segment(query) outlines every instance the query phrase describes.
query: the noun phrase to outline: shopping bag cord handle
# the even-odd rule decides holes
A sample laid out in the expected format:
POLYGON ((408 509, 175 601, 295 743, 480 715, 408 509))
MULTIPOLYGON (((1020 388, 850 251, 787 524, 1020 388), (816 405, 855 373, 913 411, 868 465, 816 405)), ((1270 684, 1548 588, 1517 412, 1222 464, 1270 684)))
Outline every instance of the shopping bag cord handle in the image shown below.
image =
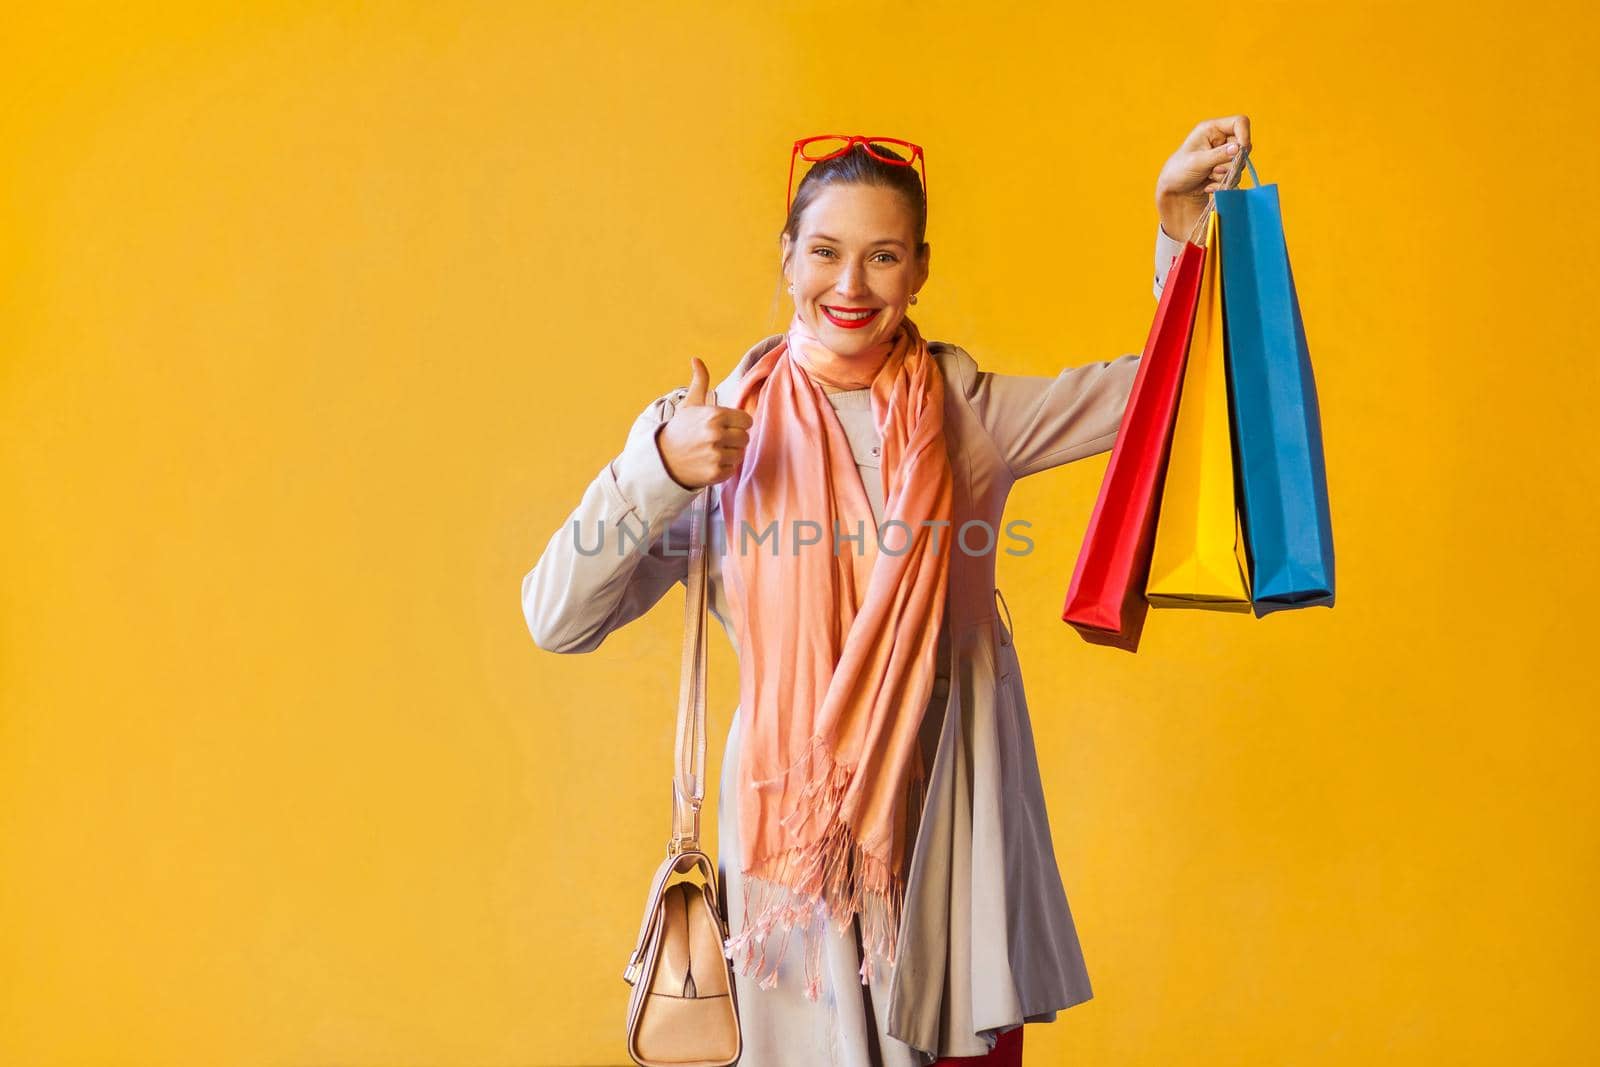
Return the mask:
MULTIPOLYGON (((1261 183, 1250 156, 1250 149, 1246 148, 1235 157, 1219 189, 1228 190, 1236 188, 1241 181, 1244 167, 1248 167, 1253 186, 1259 187, 1261 183)), ((1208 219, 1215 208, 1215 190, 1208 199, 1205 208, 1186 238, 1187 243, 1203 244, 1208 219)))

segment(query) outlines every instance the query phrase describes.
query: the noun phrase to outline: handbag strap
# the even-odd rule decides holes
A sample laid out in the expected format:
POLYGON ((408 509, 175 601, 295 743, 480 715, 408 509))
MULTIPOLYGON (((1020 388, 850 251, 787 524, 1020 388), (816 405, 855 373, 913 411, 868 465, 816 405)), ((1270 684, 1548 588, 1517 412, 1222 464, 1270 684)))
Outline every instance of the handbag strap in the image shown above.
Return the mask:
POLYGON ((667 855, 699 849, 699 817, 704 795, 704 772, 706 752, 705 697, 707 654, 708 567, 706 547, 709 521, 710 485, 698 492, 692 503, 690 552, 686 579, 685 624, 676 733, 673 791, 673 826, 667 855))
MULTIPOLYGON (((666 858, 661 862, 652 881, 636 944, 622 975, 630 985, 639 979, 647 950, 661 916, 660 901, 670 876, 698 869, 703 877, 711 902, 717 899, 717 870, 710 857, 699 848, 699 814, 704 796, 704 773, 706 741, 704 717, 707 655, 708 567, 706 543, 709 527, 709 495, 712 489, 708 485, 695 496, 691 513, 691 540, 686 584, 685 628, 675 746, 673 790, 673 829, 666 858)), ((725 917, 714 903, 712 908, 724 942, 729 934, 725 917)))

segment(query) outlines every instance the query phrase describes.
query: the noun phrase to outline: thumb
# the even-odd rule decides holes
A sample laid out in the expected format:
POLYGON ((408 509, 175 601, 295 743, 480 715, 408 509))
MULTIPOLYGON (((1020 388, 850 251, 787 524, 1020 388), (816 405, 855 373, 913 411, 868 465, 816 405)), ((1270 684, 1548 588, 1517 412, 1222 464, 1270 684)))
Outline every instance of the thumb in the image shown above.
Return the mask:
POLYGON ((692 372, 687 395, 682 403, 686 406, 699 406, 705 404, 709 378, 708 372, 703 362, 697 357, 691 357, 692 372))

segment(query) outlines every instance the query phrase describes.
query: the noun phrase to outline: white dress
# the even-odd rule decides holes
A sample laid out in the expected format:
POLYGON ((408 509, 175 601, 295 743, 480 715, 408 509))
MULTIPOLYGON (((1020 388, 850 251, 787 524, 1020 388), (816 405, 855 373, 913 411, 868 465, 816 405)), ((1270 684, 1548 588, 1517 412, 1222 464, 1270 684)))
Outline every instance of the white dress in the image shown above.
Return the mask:
MULTIPOLYGON (((840 931, 826 923, 820 998, 813 1002, 804 997, 803 940, 797 931, 788 941, 775 988, 759 989, 757 979, 735 974, 744 1047, 739 1067, 923 1067, 934 1059, 888 1034, 889 971, 879 960, 869 986, 861 982, 862 953, 859 922, 848 931, 840 931)), ((731 933, 742 929, 744 904, 737 805, 728 800, 736 795, 740 714, 736 708, 723 754, 718 799, 719 881, 731 933)), ((870 408, 870 388, 826 394, 850 443, 875 521, 882 519, 884 505, 880 469, 881 446, 870 408)), ((921 734, 924 767, 932 768, 949 686, 941 665, 921 734)), ((948 662, 948 636, 941 632, 937 663, 948 662)), ((995 894, 986 899, 1004 899, 1001 870, 995 869, 995 894)), ((908 840, 914 841, 920 813, 910 813, 908 840)))

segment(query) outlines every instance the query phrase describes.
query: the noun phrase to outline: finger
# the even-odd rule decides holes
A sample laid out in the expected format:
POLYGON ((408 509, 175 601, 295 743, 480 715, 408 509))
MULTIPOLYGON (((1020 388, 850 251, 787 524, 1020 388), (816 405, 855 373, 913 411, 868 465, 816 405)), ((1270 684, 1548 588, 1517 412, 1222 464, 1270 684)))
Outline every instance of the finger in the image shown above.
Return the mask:
POLYGON ((720 425, 731 428, 746 429, 753 425, 753 417, 747 412, 739 408, 730 408, 724 407, 719 410, 713 419, 720 425))
POLYGON ((1249 149, 1252 143, 1249 117, 1241 114, 1210 120, 1203 125, 1207 128, 1211 145, 1219 145, 1230 142, 1238 144, 1244 149, 1249 149))
POLYGON ((723 430, 718 440, 719 447, 736 447, 742 449, 748 445, 750 436, 747 430, 735 428, 729 428, 723 430))
POLYGON ((1236 139, 1235 128, 1235 119, 1240 116, 1230 116, 1226 117, 1207 120, 1199 125, 1198 130, 1203 131, 1206 142, 1206 147, 1213 147, 1221 145, 1230 140, 1236 139))
POLYGON ((692 370, 691 379, 688 389, 688 393, 683 402, 683 406, 697 406, 704 405, 709 376, 706 367, 698 357, 692 357, 691 362, 692 370))
POLYGON ((1240 114, 1232 117, 1233 131, 1238 142, 1245 150, 1252 145, 1250 121, 1247 115, 1240 114))

